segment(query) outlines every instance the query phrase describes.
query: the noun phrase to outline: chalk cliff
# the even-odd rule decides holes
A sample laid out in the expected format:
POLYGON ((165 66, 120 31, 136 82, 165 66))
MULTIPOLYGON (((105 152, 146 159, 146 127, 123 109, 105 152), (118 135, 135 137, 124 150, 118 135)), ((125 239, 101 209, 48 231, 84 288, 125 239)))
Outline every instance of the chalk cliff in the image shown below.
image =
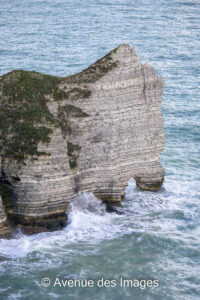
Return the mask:
MULTIPOLYGON (((68 202, 76 196, 79 191, 92 192, 102 200, 117 202, 121 199, 128 181, 131 177, 135 179, 138 186, 143 189, 155 191, 161 186, 164 176, 164 172, 159 160, 159 156, 164 147, 164 140, 163 121, 161 111, 161 100, 163 85, 162 79, 154 73, 153 68, 147 64, 142 65, 134 49, 128 45, 121 45, 83 71, 72 76, 60 78, 39 73, 19 70, 8 73, 0 77, 0 182, 7 185, 12 190, 13 216, 15 223, 22 227, 26 233, 30 233, 58 229, 65 225, 68 202)), ((4 220, 0 206, 0 224, 4 220)))

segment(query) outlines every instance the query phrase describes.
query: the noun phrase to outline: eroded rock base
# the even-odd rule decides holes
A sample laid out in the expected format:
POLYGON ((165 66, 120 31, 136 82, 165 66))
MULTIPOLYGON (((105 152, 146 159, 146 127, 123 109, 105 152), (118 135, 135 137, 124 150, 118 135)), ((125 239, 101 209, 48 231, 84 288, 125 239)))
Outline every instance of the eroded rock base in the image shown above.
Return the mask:
POLYGON ((18 216, 13 216, 13 219, 15 223, 15 225, 22 229, 22 232, 29 235, 38 233, 43 232, 49 232, 63 229, 67 222, 67 216, 64 212, 60 214, 52 214, 44 216, 38 217, 40 216, 33 217, 16 215, 18 216))
POLYGON ((136 180, 136 184, 141 190, 148 191, 156 192, 162 185, 164 180, 164 177, 163 179, 156 181, 152 182, 154 181, 151 182, 139 180, 136 180))

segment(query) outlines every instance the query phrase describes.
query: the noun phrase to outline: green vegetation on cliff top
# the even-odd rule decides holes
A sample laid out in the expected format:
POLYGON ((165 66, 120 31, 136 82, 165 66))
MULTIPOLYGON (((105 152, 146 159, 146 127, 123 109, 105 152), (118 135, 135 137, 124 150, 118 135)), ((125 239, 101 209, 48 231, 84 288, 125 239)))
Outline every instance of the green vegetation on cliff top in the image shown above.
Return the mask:
POLYGON ((0 77, 0 157, 3 159, 7 158, 16 160, 19 162, 25 162, 26 158, 30 156, 34 159, 41 155, 49 155, 38 150, 38 143, 49 143, 52 131, 52 127, 56 126, 60 126, 65 135, 70 133, 69 123, 67 119, 70 113, 74 117, 86 117, 88 115, 75 106, 69 104, 64 107, 65 113, 58 109, 58 114, 56 117, 49 111, 47 103, 50 96, 56 101, 64 100, 70 100, 74 101, 90 97, 91 92, 88 84, 97 80, 103 76, 108 72, 117 66, 117 62, 113 61, 112 54, 116 52, 116 48, 108 54, 86 69, 81 72, 71 76, 62 78, 29 71, 15 70, 0 77), (59 87, 61 82, 65 87, 64 89, 59 87))
POLYGON ((57 84, 59 79, 52 76, 44 75, 33 72, 21 71, 14 71, 1 77, 0 85, 2 94, 0 100, 1 107, 0 112, 0 143, 2 147, 0 151, 0 156, 3 158, 11 158, 20 161, 24 161, 28 155, 35 156, 44 155, 45 153, 37 151, 37 146, 39 142, 46 143, 50 142, 50 133, 53 131, 47 126, 52 124, 56 125, 54 117, 50 112, 47 106, 47 102, 45 95, 50 94, 57 84))

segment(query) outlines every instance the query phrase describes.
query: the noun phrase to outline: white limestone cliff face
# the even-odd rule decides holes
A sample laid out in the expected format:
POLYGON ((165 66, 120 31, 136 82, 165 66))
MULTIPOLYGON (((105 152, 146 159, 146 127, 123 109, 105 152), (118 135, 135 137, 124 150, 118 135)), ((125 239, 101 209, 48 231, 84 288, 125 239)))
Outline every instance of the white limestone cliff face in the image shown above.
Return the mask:
MULTIPOLYGON (((48 109, 55 120, 55 124, 46 124, 47 127, 52 129, 48 143, 37 143, 38 150, 49 154, 39 156, 33 161, 31 155, 25 156, 25 164, 2 154, 0 177, 9 182, 13 190, 14 208, 15 221, 28 233, 57 229, 64 225, 66 216, 67 203, 76 196, 79 191, 95 193, 99 198, 105 201, 119 202, 123 195, 129 179, 134 178, 141 189, 156 191, 161 185, 164 178, 164 171, 159 161, 159 156, 164 148, 164 141, 163 120, 161 110, 161 101, 163 86, 163 80, 155 74, 153 68, 147 64, 142 65, 134 49, 128 45, 121 45, 84 71, 70 77, 60 78, 51 92, 45 94, 48 109)), ((2 99, 9 99, 9 94, 2 99)), ((39 76, 36 72, 33 76, 39 76)))

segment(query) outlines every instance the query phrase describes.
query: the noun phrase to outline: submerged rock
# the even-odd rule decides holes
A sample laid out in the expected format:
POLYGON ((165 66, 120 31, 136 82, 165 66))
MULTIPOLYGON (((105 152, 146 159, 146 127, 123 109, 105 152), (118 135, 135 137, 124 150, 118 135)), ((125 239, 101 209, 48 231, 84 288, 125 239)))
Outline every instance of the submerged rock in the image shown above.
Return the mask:
MULTIPOLYGON (((85 70, 72 76, 60 78, 39 73, 19 70, 8 73, 0 77, 0 180, 1 184, 8 183, 12 191, 13 211, 12 215, 16 222, 28 233, 59 229, 64 225, 66 220, 67 200, 72 199, 80 192, 93 192, 96 196, 104 201, 119 202, 129 179, 133 177, 136 181, 137 185, 146 190, 156 190, 161 186, 164 176, 164 171, 159 161, 159 156, 164 147, 164 140, 163 121, 161 111, 161 100, 163 85, 162 79, 154 73, 153 68, 147 64, 142 65, 134 49, 128 45, 121 45, 102 58, 85 70)), ((0 224, 2 219, 0 215, 0 224)))
POLYGON ((113 213, 115 213, 119 215, 124 215, 125 213, 125 212, 122 208, 120 211, 121 206, 120 208, 120 204, 119 206, 118 203, 110 201, 106 201, 105 203, 106 207, 106 212, 113 213))

